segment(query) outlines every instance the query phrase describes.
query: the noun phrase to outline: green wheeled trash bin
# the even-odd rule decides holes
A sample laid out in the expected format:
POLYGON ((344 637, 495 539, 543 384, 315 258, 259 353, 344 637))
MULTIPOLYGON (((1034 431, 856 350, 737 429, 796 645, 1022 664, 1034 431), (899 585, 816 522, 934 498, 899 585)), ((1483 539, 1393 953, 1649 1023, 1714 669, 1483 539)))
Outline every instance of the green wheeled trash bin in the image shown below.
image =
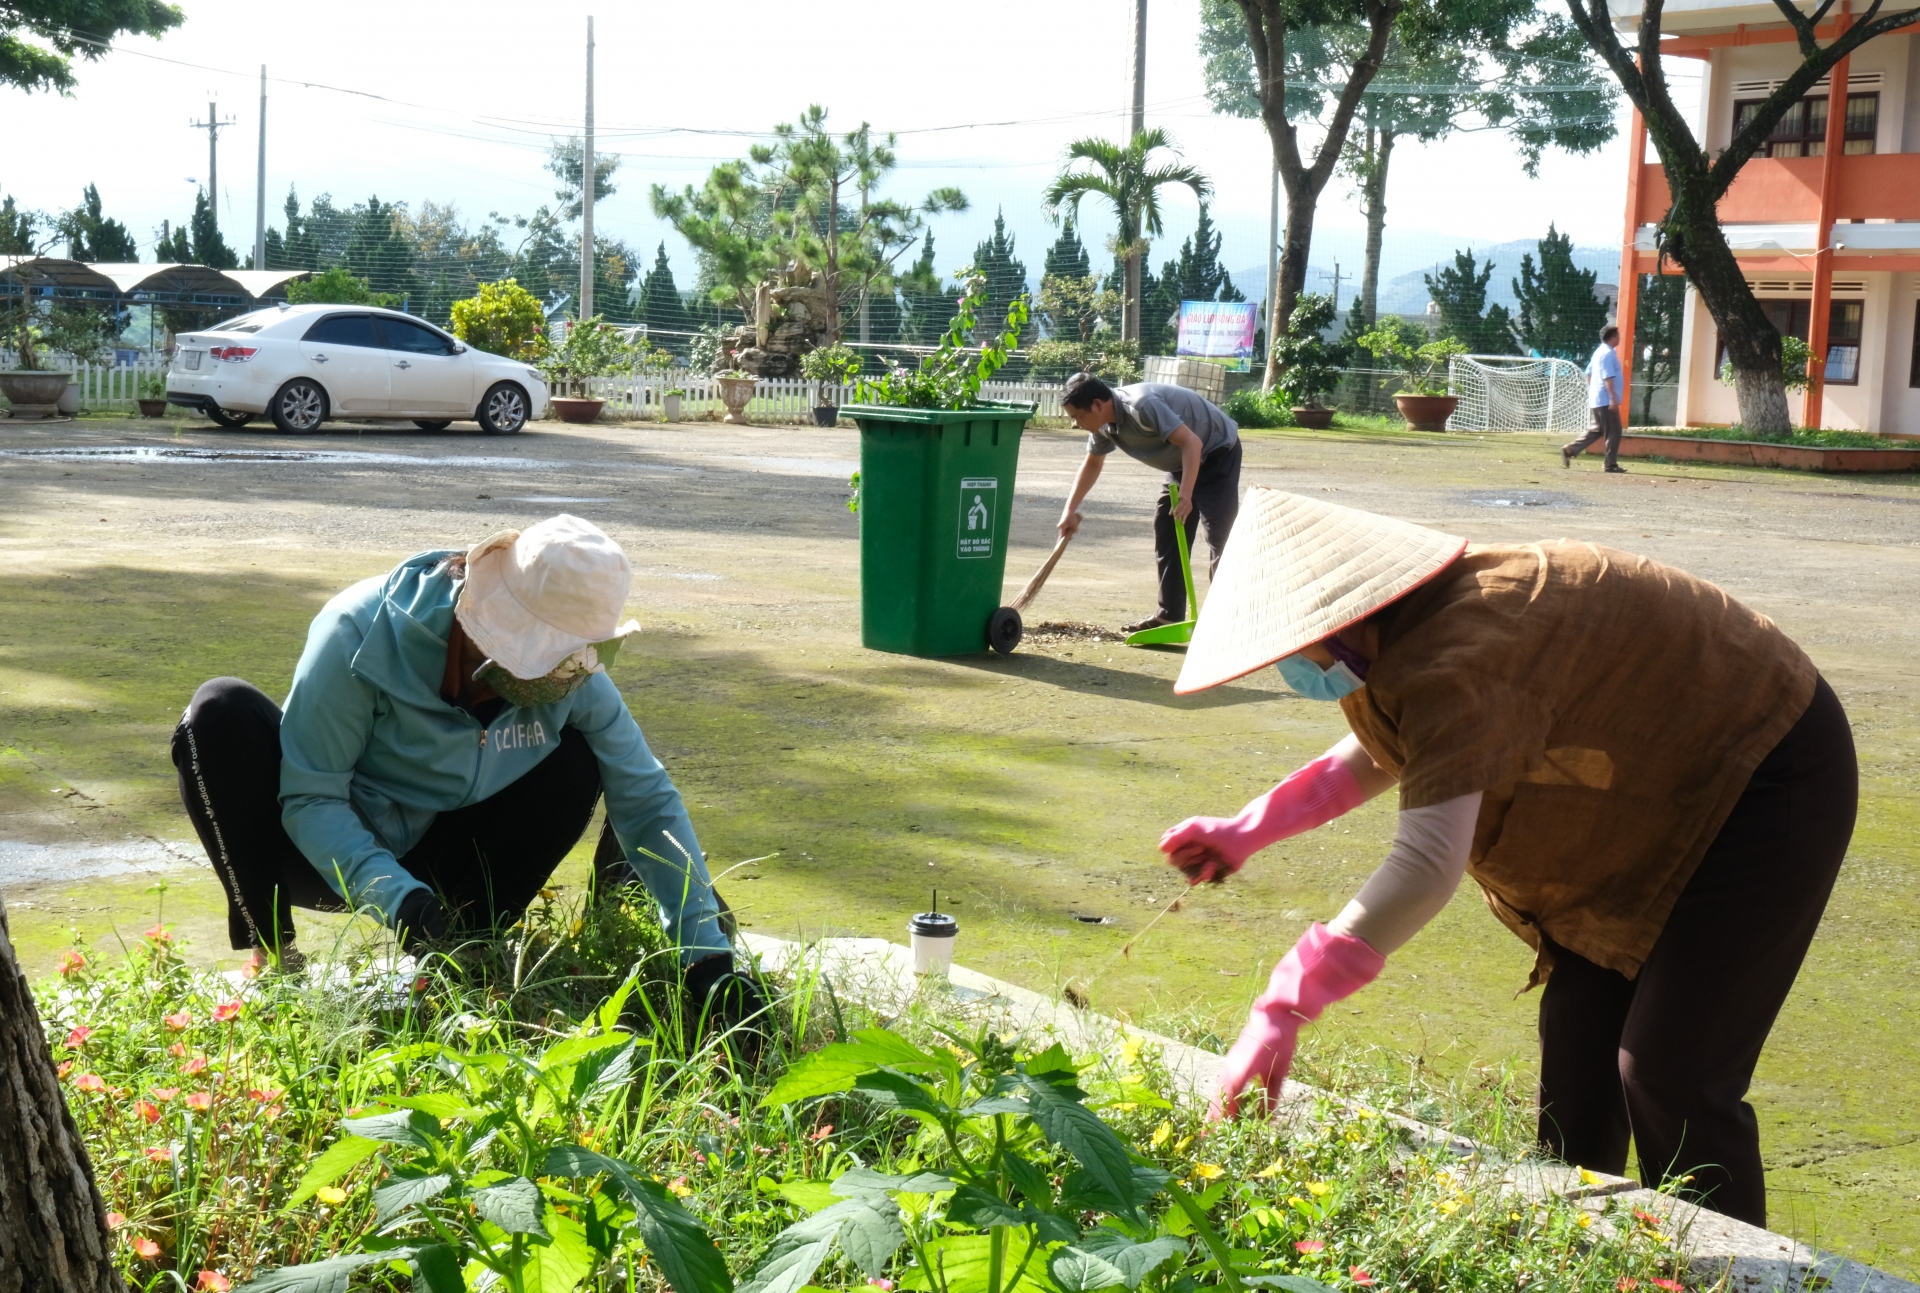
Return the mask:
POLYGON ((1022 633, 1019 613, 1000 604, 1021 434, 1035 405, 984 401, 966 410, 931 410, 855 404, 841 410, 855 421, 861 433, 860 504, 862 644, 870 649, 927 657, 1014 650, 1022 633))

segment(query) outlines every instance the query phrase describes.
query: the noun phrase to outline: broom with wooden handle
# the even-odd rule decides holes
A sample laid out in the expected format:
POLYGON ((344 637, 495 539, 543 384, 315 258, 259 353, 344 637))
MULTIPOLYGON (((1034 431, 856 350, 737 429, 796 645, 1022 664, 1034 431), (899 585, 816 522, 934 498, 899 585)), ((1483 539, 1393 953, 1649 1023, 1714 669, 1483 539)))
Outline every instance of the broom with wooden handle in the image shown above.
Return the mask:
POLYGON ((1020 593, 1009 605, 1014 611, 1024 613, 1037 596, 1063 554, 1071 539, 1071 535, 1063 535, 1057 542, 1047 559, 1028 582, 1020 593))

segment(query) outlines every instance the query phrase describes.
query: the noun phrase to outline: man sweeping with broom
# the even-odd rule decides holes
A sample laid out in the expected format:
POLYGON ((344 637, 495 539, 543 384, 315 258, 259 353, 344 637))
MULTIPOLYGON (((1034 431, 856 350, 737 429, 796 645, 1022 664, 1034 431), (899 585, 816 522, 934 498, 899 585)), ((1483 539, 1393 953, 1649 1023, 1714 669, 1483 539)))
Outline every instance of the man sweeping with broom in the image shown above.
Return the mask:
POLYGON ((1397 784, 1399 829, 1385 861, 1337 917, 1312 927, 1279 963, 1222 1067, 1218 1111, 1233 1114, 1254 1082, 1279 1093, 1301 1025, 1366 986, 1472 875, 1496 917, 1537 951, 1530 985, 1542 984, 1539 1141, 1560 1160, 1622 1174, 1632 1138, 1646 1185, 1671 1182, 1715 1210, 1764 1227, 1765 1187, 1756 1117, 1744 1098, 1760 1052, 1815 933, 1852 833, 1859 785, 1852 736, 1842 705, 1806 654, 1771 622, 1705 582, 1651 560, 1577 541, 1472 546, 1454 535, 1269 489, 1252 489, 1175 688, 1189 694, 1275 664, 1300 696, 1340 704, 1352 734, 1231 818, 1192 817, 1167 831, 1160 846, 1192 881, 1222 881, 1261 848, 1324 824, 1397 784))
POLYGON ((1217 565, 1237 515, 1242 451, 1236 423, 1218 407, 1193 391, 1171 384, 1141 383, 1114 387, 1084 371, 1068 378, 1062 402, 1073 424, 1088 433, 1087 452, 1057 526, 1063 543, 1076 533, 1083 519, 1079 508, 1100 477, 1106 456, 1116 447, 1151 468, 1165 472, 1167 486, 1178 486, 1177 503, 1164 488, 1157 501, 1154 524, 1159 597, 1157 613, 1123 627, 1128 634, 1185 621, 1189 610, 1176 524, 1184 525, 1189 545, 1205 520, 1211 571, 1217 565))

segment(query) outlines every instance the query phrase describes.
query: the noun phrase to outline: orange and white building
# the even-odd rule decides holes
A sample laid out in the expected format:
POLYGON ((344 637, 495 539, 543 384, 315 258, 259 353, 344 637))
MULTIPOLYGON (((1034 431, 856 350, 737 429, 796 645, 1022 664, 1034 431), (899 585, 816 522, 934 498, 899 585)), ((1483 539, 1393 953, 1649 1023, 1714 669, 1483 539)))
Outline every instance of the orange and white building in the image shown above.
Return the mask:
MULTIPOLYGON (((1805 394, 1788 396, 1796 424, 1881 432, 1920 432, 1920 25, 1874 39, 1837 64, 1781 122, 1764 148, 1744 165, 1718 207, 1723 230, 1756 295, 1780 331, 1807 339, 1815 355, 1826 355, 1826 381, 1805 394)), ((1671 77, 1680 74, 1675 59, 1697 59, 1703 74, 1696 131, 1710 155, 1726 148, 1740 121, 1802 63, 1795 36, 1770 0, 1667 0, 1661 48, 1671 77)), ((1639 275, 1660 272, 1653 231, 1670 204, 1662 167, 1649 150, 1643 118, 1636 109, 1631 127, 1619 318, 1625 355, 1632 353, 1639 275)), ((1735 393, 1717 377, 1723 357, 1715 323, 1691 288, 1686 295, 1676 420, 1681 425, 1729 424, 1739 420, 1735 393)), ((1629 36, 1638 27, 1639 0, 1609 0, 1616 27, 1629 36)), ((1837 37, 1849 21, 1844 2, 1818 32, 1823 44, 1837 37)))

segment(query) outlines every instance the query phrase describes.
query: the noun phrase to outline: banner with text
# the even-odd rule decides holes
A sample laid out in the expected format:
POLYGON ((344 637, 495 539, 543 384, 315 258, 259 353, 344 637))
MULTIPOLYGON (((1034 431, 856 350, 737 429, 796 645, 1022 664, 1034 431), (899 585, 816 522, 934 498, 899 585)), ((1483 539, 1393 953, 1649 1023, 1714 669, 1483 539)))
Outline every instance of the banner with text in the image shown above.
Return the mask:
POLYGON ((1213 360, 1234 371, 1248 371, 1252 359, 1257 319, 1257 306, 1248 302, 1184 301, 1180 303, 1176 354, 1213 360))

